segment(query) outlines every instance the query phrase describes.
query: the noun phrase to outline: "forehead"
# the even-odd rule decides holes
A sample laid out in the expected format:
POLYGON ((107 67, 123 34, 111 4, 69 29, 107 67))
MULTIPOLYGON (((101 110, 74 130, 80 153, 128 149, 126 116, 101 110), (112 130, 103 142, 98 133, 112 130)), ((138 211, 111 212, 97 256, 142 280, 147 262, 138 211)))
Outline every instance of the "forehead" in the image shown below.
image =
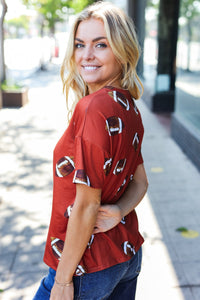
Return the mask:
POLYGON ((106 33, 103 21, 94 18, 90 18, 90 19, 82 21, 80 23, 77 29, 76 33, 75 38, 86 39, 93 39, 100 36, 105 37, 106 37, 106 33))

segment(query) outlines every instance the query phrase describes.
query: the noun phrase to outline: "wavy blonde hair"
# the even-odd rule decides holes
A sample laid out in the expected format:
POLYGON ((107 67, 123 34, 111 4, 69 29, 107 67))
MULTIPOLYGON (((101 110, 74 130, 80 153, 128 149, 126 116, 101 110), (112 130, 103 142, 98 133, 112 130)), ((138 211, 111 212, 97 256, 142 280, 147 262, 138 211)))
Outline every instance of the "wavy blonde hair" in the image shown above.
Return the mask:
POLYGON ((74 43, 75 37, 79 24, 83 21, 91 18, 95 18, 103 21, 108 41, 113 52, 116 58, 120 63, 122 68, 121 77, 121 87, 128 90, 135 99, 139 99, 143 91, 143 86, 137 74, 136 69, 140 54, 140 49, 137 38, 133 22, 120 8, 108 2, 98 2, 89 6, 78 15, 72 27, 69 37, 68 44, 64 60, 61 67, 61 76, 63 84, 63 90, 66 95, 68 110, 69 114, 69 118, 73 112, 75 106, 82 97, 88 94, 88 89, 87 85, 79 74, 76 67, 74 56, 74 49, 75 51, 74 43), (71 88, 74 93, 74 100, 69 110, 69 95, 71 88))

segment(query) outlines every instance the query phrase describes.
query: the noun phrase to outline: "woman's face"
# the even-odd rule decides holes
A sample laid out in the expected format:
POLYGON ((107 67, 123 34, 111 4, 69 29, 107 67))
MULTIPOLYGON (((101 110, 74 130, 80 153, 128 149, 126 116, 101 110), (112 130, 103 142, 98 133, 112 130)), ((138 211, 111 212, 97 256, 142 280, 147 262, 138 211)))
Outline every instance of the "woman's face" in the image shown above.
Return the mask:
POLYGON ((89 93, 93 93, 104 86, 111 84, 116 87, 120 87, 120 83, 119 76, 121 72, 121 67, 116 59, 110 46, 107 39, 105 30, 104 25, 102 21, 94 18, 89 19, 81 22, 78 27, 75 37, 75 62, 79 73, 87 84, 89 89, 89 93))

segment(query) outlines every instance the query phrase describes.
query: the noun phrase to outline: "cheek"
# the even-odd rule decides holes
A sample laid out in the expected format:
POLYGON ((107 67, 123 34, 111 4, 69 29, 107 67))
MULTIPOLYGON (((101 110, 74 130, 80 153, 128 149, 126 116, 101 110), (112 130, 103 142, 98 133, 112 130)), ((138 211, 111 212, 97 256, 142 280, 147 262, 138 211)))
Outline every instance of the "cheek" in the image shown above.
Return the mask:
POLYGON ((118 61, 114 58, 115 59, 110 59, 109 64, 109 68, 111 72, 118 74, 121 70, 121 66, 118 61))
POLYGON ((108 67, 109 65, 109 69, 114 71, 119 72, 120 68, 121 70, 121 65, 119 63, 116 58, 110 50, 105 56, 105 62, 106 60, 108 67))

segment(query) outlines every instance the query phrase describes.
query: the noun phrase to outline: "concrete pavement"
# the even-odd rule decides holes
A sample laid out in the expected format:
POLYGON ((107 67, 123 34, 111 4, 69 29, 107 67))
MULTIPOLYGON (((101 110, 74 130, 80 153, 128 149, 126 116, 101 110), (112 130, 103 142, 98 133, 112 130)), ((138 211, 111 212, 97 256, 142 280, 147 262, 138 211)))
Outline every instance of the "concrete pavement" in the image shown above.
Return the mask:
MULTIPOLYGON (((39 72, 26 80, 30 87, 29 95, 30 103, 23 108, 19 109, 1 109, 0 114, 0 230, 0 300, 26 300, 31 299, 42 277, 47 271, 47 267, 43 264, 42 259, 51 210, 52 184, 52 154, 55 144, 66 127, 66 108, 60 79, 58 66, 50 65, 48 72, 39 72)), ((142 114, 145 130, 143 153, 146 169, 149 180, 149 191, 137 209, 141 231, 146 239, 143 248, 143 267, 138 283, 137 300, 145 300, 149 299, 160 300, 200 300, 200 235, 197 235, 200 231, 200 174, 194 166, 170 137, 167 117, 158 118, 148 110, 141 100, 138 104, 142 114), (182 233, 176 229, 184 226, 186 232, 182 233)))

